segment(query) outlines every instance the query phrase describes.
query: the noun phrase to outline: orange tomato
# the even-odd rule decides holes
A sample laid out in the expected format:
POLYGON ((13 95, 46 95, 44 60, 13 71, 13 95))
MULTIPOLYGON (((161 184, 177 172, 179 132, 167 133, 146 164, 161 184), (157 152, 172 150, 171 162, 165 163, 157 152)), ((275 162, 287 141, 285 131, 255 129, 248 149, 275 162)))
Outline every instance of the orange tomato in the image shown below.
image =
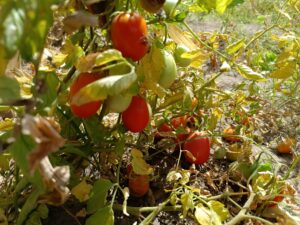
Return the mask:
POLYGON ((131 194, 136 197, 141 197, 145 195, 149 190, 149 176, 147 175, 139 175, 135 173, 134 172, 131 164, 127 166, 128 183, 129 189, 131 194))
POLYGON ((147 52, 149 48, 147 37, 147 27, 146 22, 142 16, 137 13, 129 13, 123 12, 114 17, 112 22, 111 29, 111 37, 114 48, 120 51, 124 57, 130 58, 134 61, 140 60, 147 52))
POLYGON ((277 150, 278 152, 283 154, 287 154, 291 153, 293 145, 296 143, 296 140, 292 138, 288 138, 278 144, 277 146, 277 150))
MULTIPOLYGON (((81 73, 71 85, 70 88, 70 101, 76 93, 82 88, 87 85, 101 78, 102 76, 101 74, 97 73, 81 73)), ((78 106, 74 104, 70 104, 72 113, 78 117, 85 118, 90 116, 96 114, 102 103, 101 101, 94 101, 78 106)))
POLYGON ((236 132, 234 127, 232 126, 228 126, 230 127, 225 128, 223 131, 224 136, 223 137, 226 141, 231 142, 238 142, 242 140, 238 137, 232 136, 237 134, 236 133, 236 132))

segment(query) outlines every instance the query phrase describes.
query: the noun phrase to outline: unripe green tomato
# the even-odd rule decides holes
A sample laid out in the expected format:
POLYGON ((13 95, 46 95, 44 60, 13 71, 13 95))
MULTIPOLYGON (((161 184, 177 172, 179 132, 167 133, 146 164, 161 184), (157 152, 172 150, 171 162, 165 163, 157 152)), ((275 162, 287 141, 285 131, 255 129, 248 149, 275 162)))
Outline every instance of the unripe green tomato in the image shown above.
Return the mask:
POLYGON ((179 0, 166 0, 166 2, 164 4, 163 8, 167 16, 170 16, 171 13, 175 7, 178 1, 179 0))
POLYGON ((174 52, 174 57, 177 64, 178 65, 182 67, 186 67, 187 66, 192 62, 192 59, 188 58, 181 57, 183 56, 181 55, 187 52, 189 52, 189 48, 184 45, 180 44, 178 44, 174 52))
POLYGON ((176 78, 177 74, 177 69, 175 61, 172 55, 168 52, 164 50, 161 50, 162 58, 162 62, 164 66, 163 66, 160 74, 160 78, 158 82, 161 86, 165 88, 169 88, 172 84, 176 78))
POLYGON ((131 102, 132 98, 132 96, 127 94, 121 95, 122 94, 108 97, 107 102, 107 107, 110 112, 120 113, 126 110, 129 106, 131 102))

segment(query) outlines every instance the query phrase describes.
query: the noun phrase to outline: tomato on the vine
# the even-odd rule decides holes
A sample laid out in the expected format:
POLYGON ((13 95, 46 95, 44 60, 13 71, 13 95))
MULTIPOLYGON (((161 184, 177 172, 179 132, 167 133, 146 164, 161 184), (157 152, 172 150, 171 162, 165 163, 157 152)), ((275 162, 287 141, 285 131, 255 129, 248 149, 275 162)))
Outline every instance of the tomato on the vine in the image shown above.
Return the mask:
MULTIPOLYGON (((97 73, 81 73, 71 85, 70 88, 70 101, 78 91, 85 86, 101 78, 102 76, 101 74, 97 73)), ((74 104, 71 104, 71 110, 73 114, 81 118, 85 118, 93 115, 96 114, 102 103, 101 101, 93 101, 79 106, 74 104)))
POLYGON ((209 160, 210 150, 210 144, 209 139, 208 137, 204 137, 202 136, 204 135, 197 131, 196 131, 190 135, 186 141, 184 145, 184 150, 185 150, 189 151, 184 153, 186 159, 189 163, 200 164, 204 163, 209 160))
POLYGON ((129 131, 134 132, 141 132, 148 124, 150 120, 150 114, 147 103, 142 97, 138 96, 133 96, 131 102, 129 106, 122 114, 122 120, 124 124, 124 125, 129 131))
POLYGON ((185 52, 186 53, 190 51, 189 48, 184 45, 180 44, 179 43, 176 47, 176 48, 174 52, 174 57, 177 64, 178 65, 182 67, 186 67, 189 66, 192 61, 193 60, 189 58, 185 58, 182 56, 185 52))
POLYGON ((131 164, 127 166, 128 183, 129 189, 131 194, 136 197, 141 197, 146 194, 149 190, 149 175, 139 175, 135 173, 134 172, 131 164))
POLYGON ((149 48, 147 37, 147 25, 145 20, 142 16, 137 13, 130 13, 122 12, 113 19, 111 27, 111 37, 114 48, 120 51, 124 57, 128 57, 135 61, 140 60, 147 52, 149 48))

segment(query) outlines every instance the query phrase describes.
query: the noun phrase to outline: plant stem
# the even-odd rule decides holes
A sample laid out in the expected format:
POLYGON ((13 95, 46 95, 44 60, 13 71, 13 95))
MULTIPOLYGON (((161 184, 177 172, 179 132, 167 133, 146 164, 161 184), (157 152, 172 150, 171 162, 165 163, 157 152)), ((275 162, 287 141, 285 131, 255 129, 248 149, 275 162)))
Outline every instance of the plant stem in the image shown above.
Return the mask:
POLYGON ((276 24, 274 24, 270 26, 263 31, 258 35, 251 39, 245 47, 246 50, 253 42, 257 40, 267 32, 277 26, 279 25, 276 24))
POLYGON ((244 219, 245 219, 245 215, 252 203, 256 195, 256 193, 252 192, 251 193, 248 199, 244 205, 242 210, 240 210, 240 212, 227 223, 225 224, 228 225, 235 225, 237 224, 244 219))
POLYGON ((219 51, 215 49, 214 49, 206 43, 199 38, 198 36, 186 22, 182 22, 183 24, 193 36, 197 41, 208 49, 214 52, 225 59, 225 60, 230 61, 231 61, 228 57, 219 51))

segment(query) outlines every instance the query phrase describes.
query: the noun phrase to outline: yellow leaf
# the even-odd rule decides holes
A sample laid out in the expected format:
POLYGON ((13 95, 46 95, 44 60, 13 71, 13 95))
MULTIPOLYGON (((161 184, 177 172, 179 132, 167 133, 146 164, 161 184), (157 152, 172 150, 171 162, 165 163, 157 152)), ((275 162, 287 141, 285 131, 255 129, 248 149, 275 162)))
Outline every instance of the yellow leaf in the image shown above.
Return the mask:
POLYGON ((1 153, 3 154, 0 154, 0 168, 4 170, 9 170, 9 164, 10 158, 11 158, 9 154, 5 153, 1 153))
POLYGON ((0 121, 0 131, 7 131, 12 129, 14 125, 14 121, 13 120, 9 118, 5 118, 5 120, 0 121))
POLYGON ((131 162, 133 169, 134 173, 141 175, 148 175, 152 173, 153 173, 153 168, 148 164, 146 162, 143 158, 143 155, 141 151, 137 149, 132 149, 131 153, 132 157, 132 161, 131 162))
POLYGON ((80 201, 78 202, 83 202, 89 199, 89 194, 93 186, 89 184, 86 183, 86 180, 84 180, 82 181, 71 190, 71 193, 80 201))
POLYGON ((186 46, 190 49, 197 49, 198 47, 192 40, 189 36, 185 34, 183 30, 176 25, 170 24, 168 27, 168 32, 170 36, 174 41, 174 42, 178 44, 182 44, 186 46))

